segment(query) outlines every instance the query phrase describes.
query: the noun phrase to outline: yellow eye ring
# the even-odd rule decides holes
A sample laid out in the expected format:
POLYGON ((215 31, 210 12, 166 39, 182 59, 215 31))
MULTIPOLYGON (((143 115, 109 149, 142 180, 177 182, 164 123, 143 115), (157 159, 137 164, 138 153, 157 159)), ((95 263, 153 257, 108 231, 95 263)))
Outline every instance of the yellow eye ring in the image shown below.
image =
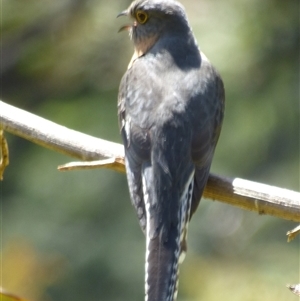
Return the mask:
POLYGON ((136 20, 141 24, 143 24, 147 22, 148 18, 148 14, 145 12, 141 10, 138 10, 135 15, 136 15, 136 20))

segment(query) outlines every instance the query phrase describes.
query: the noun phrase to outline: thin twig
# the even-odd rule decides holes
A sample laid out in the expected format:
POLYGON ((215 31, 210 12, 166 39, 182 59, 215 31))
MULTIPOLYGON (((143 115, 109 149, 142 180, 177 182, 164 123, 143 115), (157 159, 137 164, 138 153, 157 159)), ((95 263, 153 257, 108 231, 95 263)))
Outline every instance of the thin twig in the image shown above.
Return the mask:
POLYGON ((287 232, 288 239, 286 240, 289 242, 290 242, 296 238, 296 236, 300 234, 300 225, 298 225, 298 226, 291 230, 287 232))
MULTIPOLYGON (((124 172, 124 153, 122 145, 87 135, 67 128, 12 106, 0 101, 0 127, 6 131, 53 150, 86 161, 101 160, 99 166, 113 169, 119 171, 124 172)), ((244 180, 238 178, 230 179, 211 174, 204 192, 204 197, 222 202, 248 210, 254 211, 260 214, 266 214, 289 220, 300 222, 300 193, 293 191, 244 180)), ((95 169, 96 163, 91 163, 95 169)), ((82 163, 83 167, 88 164, 82 163)))
POLYGON ((0 126, 0 180, 3 180, 3 176, 5 168, 9 165, 9 156, 8 145, 4 135, 4 131, 3 131, 0 126))

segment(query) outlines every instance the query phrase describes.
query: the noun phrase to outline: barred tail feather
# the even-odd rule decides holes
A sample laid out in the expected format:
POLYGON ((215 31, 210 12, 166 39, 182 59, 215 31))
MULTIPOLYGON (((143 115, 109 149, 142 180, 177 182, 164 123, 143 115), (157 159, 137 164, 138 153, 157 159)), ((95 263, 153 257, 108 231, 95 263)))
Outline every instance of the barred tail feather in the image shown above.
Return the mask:
MULTIPOLYGON (((165 239, 163 234, 152 236, 153 230, 153 226, 150 214, 147 215, 146 240, 146 263, 145 270, 146 274, 145 279, 145 283, 146 301, 175 301, 177 297, 179 270, 179 265, 183 260, 186 249, 186 245, 185 241, 187 234, 187 226, 189 219, 193 187, 193 177, 194 173, 192 173, 186 185, 181 197, 178 215, 178 224, 173 226, 169 229, 167 238, 165 239)), ((149 202, 146 202, 146 210, 149 214, 149 202)), ((163 232, 163 228, 159 231, 163 232)), ((146 199, 148 196, 146 193, 146 199)))
POLYGON ((168 241, 162 242, 160 236, 157 236, 149 241, 147 247, 146 270, 146 301, 173 301, 176 290, 178 274, 178 266, 179 262, 180 248, 177 244, 177 230, 174 229, 174 233, 170 235, 168 241))

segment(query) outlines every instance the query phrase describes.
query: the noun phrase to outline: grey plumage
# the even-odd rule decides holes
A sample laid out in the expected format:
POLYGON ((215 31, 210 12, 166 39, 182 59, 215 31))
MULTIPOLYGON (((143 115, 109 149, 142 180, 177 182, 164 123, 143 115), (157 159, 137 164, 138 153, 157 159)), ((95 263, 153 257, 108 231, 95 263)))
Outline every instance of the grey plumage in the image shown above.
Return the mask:
POLYGON ((122 27, 128 29, 135 46, 135 53, 127 70, 122 79, 119 90, 118 112, 120 127, 125 149, 125 158, 127 177, 131 200, 137 212, 140 225, 146 236, 146 301, 176 301, 177 289, 179 256, 186 248, 187 224, 198 205, 207 180, 214 151, 220 133, 224 108, 224 90, 221 78, 207 59, 199 50, 187 20, 184 8, 177 1, 167 0, 137 0, 121 15, 129 15, 134 21, 133 25, 122 27))

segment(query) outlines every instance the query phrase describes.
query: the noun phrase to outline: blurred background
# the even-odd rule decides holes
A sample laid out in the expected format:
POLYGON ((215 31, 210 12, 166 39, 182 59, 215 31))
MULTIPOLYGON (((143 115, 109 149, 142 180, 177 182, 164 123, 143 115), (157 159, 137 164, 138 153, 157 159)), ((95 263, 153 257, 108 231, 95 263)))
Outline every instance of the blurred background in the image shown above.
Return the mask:
MULTIPOLYGON (((58 172, 56 167, 73 159, 45 149, 7 133, 10 150, 10 164, 0 185, 1 193, 2 277, 1 284, 4 288, 31 301, 97 301, 143 301, 144 289, 144 263, 145 241, 130 203, 125 176, 109 170, 58 172)), ((211 172, 230 177, 238 177, 299 191, 299 1, 264 0, 206 0, 200 1, 182 0, 200 47, 222 75, 226 89, 226 116, 211 172)), ((117 121, 117 94, 119 82, 134 51, 126 33, 117 33, 119 28, 129 20, 123 18, 116 19, 116 15, 129 5, 131 1, 77 0, 2 0, 1 65, 1 97, 3 101, 79 131, 116 142, 121 142, 117 121)), ((190 225, 188 255, 182 266, 178 301, 208 300, 252 301, 297 300, 295 296, 284 285, 299 282, 299 238, 288 244, 285 233, 297 225, 295 223, 240 210, 217 202, 203 200, 190 225)))

